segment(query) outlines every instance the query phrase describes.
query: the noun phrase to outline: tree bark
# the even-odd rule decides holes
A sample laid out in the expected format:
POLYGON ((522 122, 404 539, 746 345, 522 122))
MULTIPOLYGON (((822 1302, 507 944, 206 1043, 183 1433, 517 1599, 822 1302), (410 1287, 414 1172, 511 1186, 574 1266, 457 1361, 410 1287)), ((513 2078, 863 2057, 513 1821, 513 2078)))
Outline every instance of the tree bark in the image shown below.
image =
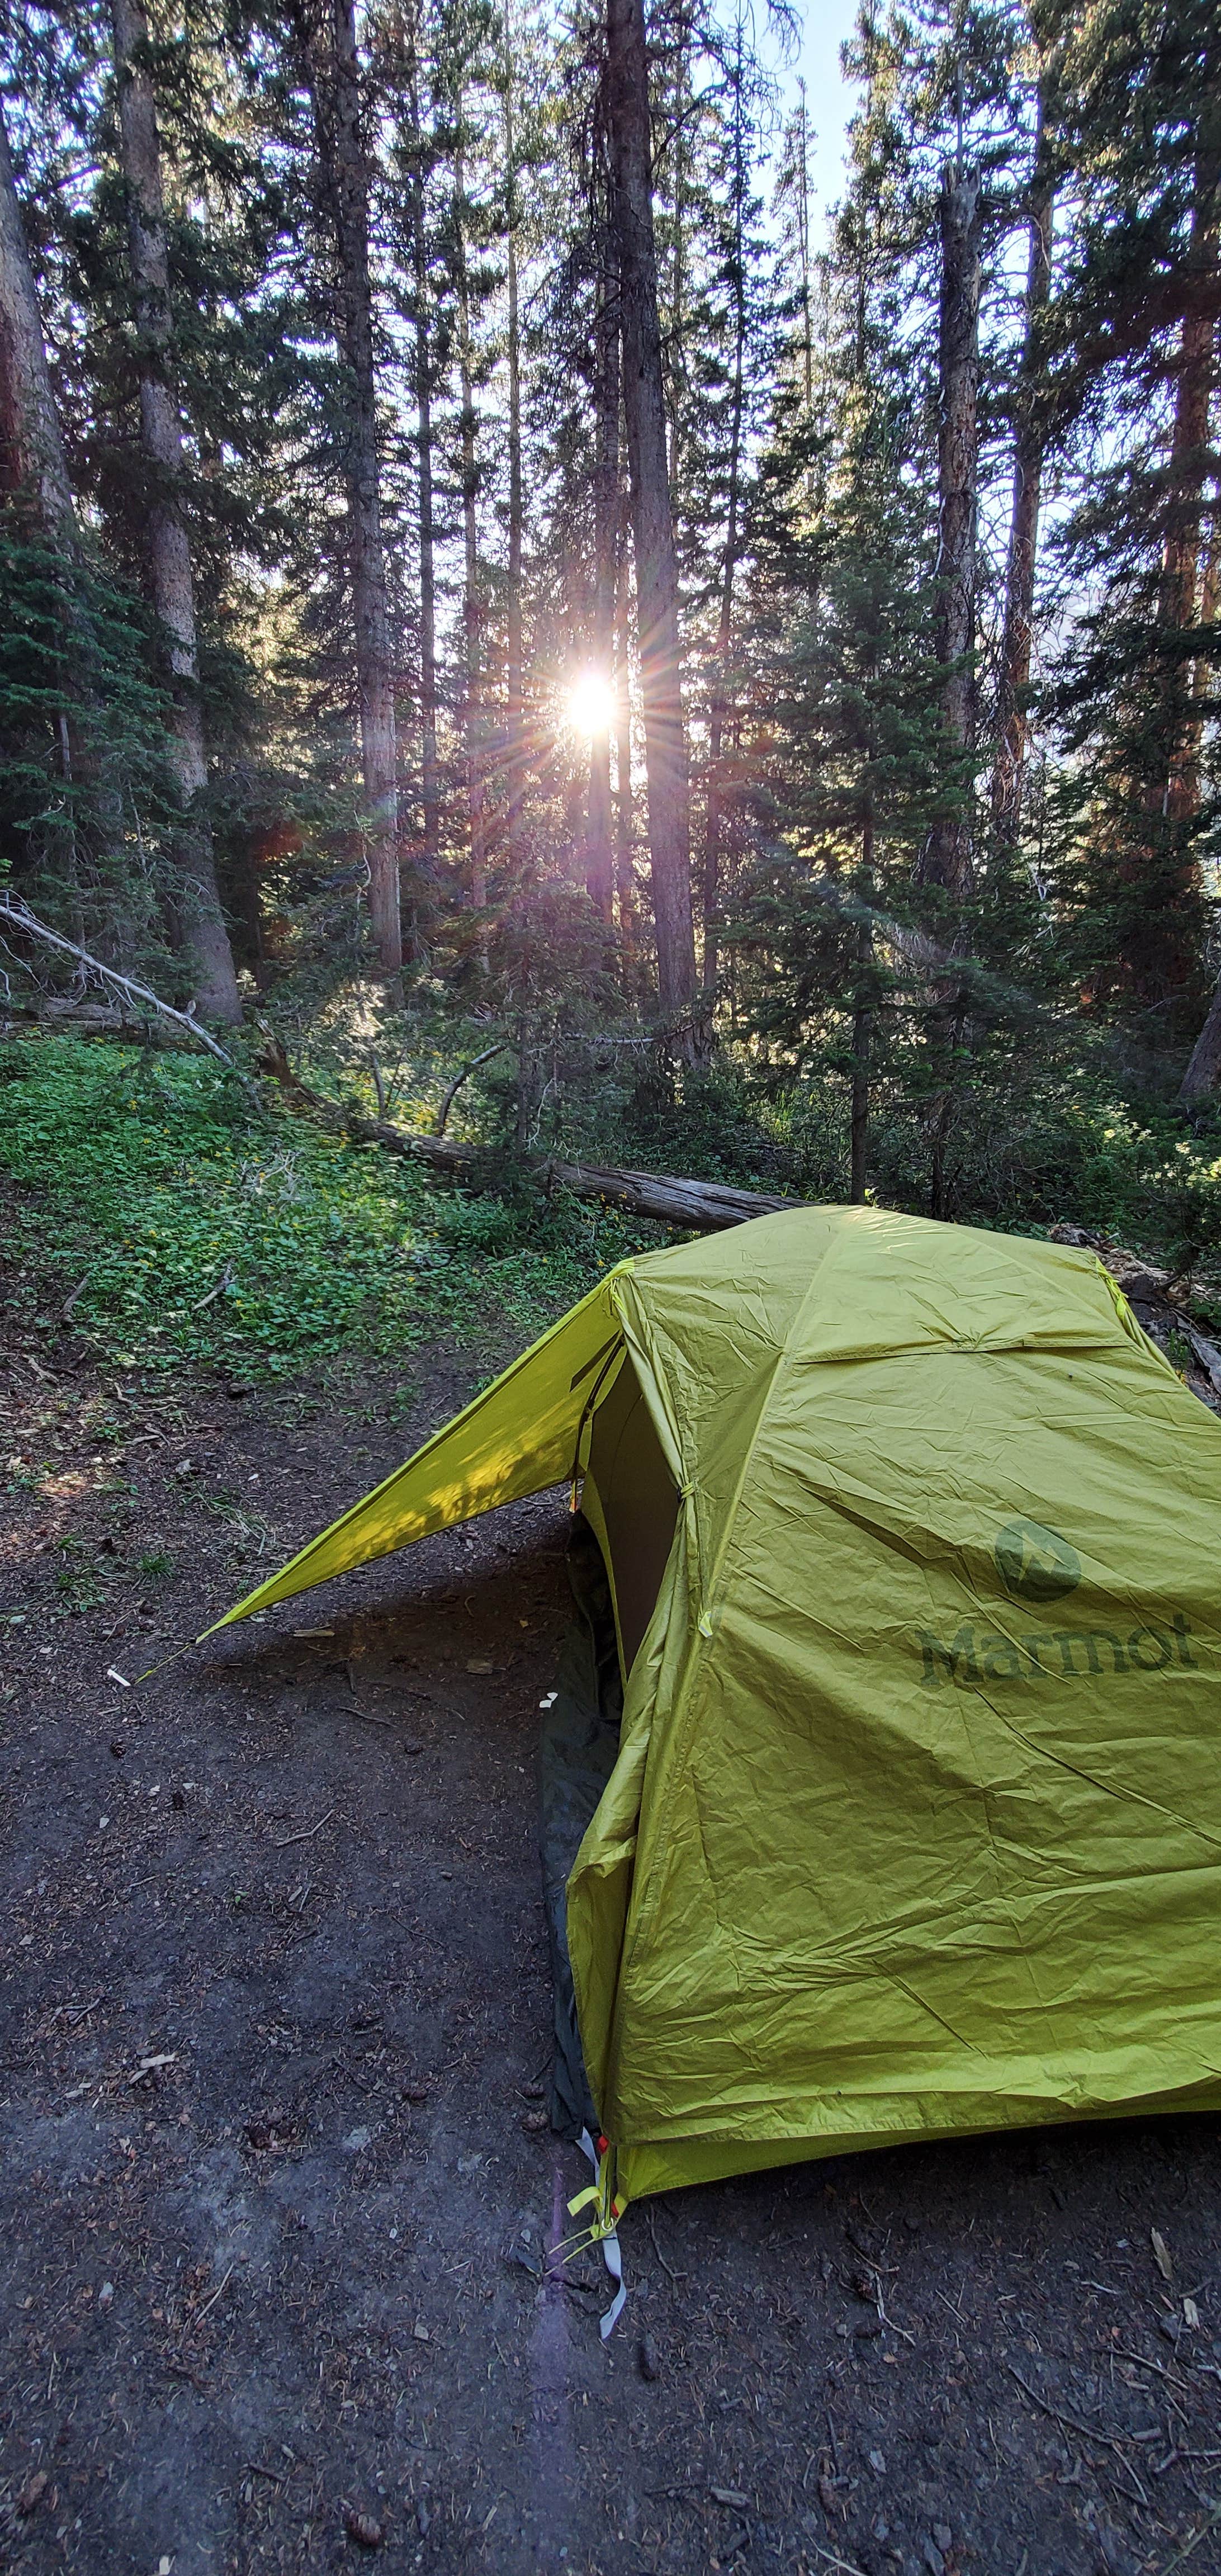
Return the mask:
POLYGON ((998 846, 1014 851, 1020 838, 1029 724, 1027 704, 1031 665, 1035 576, 1045 432, 1037 398, 1042 362, 1039 330, 1050 299, 1054 206, 1054 182, 1047 125, 1046 84, 1040 82, 1034 156, 1029 203, 1029 247, 1023 347, 1015 420, 1013 500, 1006 575, 1005 609, 997 710, 997 741, 991 793, 992 818, 998 846))
MULTIPOLYGON (((1158 624, 1164 634, 1179 637, 1196 625, 1204 486, 1210 465, 1209 418, 1212 393, 1215 322, 1212 309, 1188 310, 1182 323, 1167 498, 1168 522, 1158 594, 1158 624)), ((1171 817, 1188 817, 1198 802, 1197 720, 1184 665, 1176 662, 1167 672, 1167 765, 1156 791, 1157 809, 1171 817)), ((1221 220, 1221 155, 1215 150, 1197 157, 1188 266, 1197 280, 1216 281, 1221 220)))
POLYGON ((513 73, 511 22, 507 14, 504 104, 506 188, 508 367, 508 508, 506 724, 506 829, 511 856, 519 858, 525 787, 526 744, 524 690, 523 591, 524 503, 522 448, 521 353, 517 243, 519 214, 513 109, 513 73))
MULTIPOLYGON (((483 610, 478 552, 476 421, 473 393, 470 299, 465 240, 466 219, 463 151, 460 139, 455 153, 455 193, 454 212, 457 252, 457 308, 460 387, 461 486, 464 541, 463 623, 465 662, 463 725, 470 840, 470 900, 473 910, 483 914, 487 901, 487 827, 484 771, 482 657, 483 610)), ((464 104, 460 95, 456 106, 460 130, 464 104)))
POLYGON ((858 997, 853 1017, 853 1056, 850 1139, 850 1204, 863 1206, 866 1196, 869 1117, 869 1068, 873 1015, 872 1009, 858 997))
MULTIPOLYGON (((941 270, 939 333, 939 512, 937 657, 945 672, 941 701, 948 750, 955 763, 971 754, 975 731, 975 696, 972 657, 975 634, 975 571, 977 516, 977 422, 981 212, 979 173, 956 162, 943 171, 940 202, 941 270)), ((970 785, 959 784, 954 805, 931 831, 919 870, 924 882, 940 886, 958 900, 969 896, 973 882, 972 829, 966 801, 970 785)))
POLYGON ((738 555, 746 318, 744 251, 744 208, 747 184, 743 86, 743 22, 740 10, 737 18, 734 82, 732 194, 734 237, 731 277, 734 313, 734 351, 730 406, 730 440, 726 532, 715 664, 709 716, 709 752, 703 883, 703 983, 709 993, 715 989, 718 975, 717 917, 720 899, 720 848, 725 784, 721 775, 723 740, 729 695, 729 670, 735 578, 738 555))
MULTIPOLYGON (((870 1060, 876 1001, 873 923, 866 918, 859 921, 856 940, 857 974, 853 1019, 850 1148, 850 1200, 853 1205, 864 1205, 866 1196, 870 1103, 870 1060)), ((873 901, 874 820, 869 813, 862 826, 861 891, 864 902, 873 901)))
POLYGON ((801 282, 802 334, 802 370, 805 420, 809 423, 813 416, 813 366, 808 147, 808 120, 805 80, 798 79, 799 104, 797 118, 797 165, 795 177, 795 190, 801 282))
POLYGON ((1203 563, 1198 611, 1200 647, 1194 660, 1190 710, 1184 759, 1185 795, 1189 812, 1198 812, 1200 797, 1200 767, 1204 730, 1217 651, 1211 639, 1217 623, 1221 594, 1221 489, 1214 495, 1213 522, 1203 563))
MULTIPOLYGON (((610 221, 606 222, 601 240, 594 345, 595 449, 594 521, 595 571, 592 644, 595 674, 609 689, 614 665, 617 551, 620 516, 619 459, 620 380, 618 283, 613 257, 610 221)), ((608 924, 614 916, 614 871, 610 762, 610 718, 604 725, 595 725, 591 736, 585 883, 596 910, 608 924)))
POLYGON ((369 874, 369 908, 375 948, 383 974, 397 980, 402 964, 398 839, 395 697, 381 518, 381 487, 377 439, 373 301, 369 254, 369 193, 353 0, 322 0, 321 11, 300 8, 324 194, 330 207, 336 250, 340 350, 347 370, 349 412, 345 470, 369 874))
POLYGON ((409 15, 408 108, 411 155, 410 208, 415 393, 417 421, 417 479, 420 597, 419 708, 421 747, 421 796, 425 871, 435 881, 440 849, 440 816, 437 744, 436 599, 433 492, 432 361, 425 206, 425 180, 414 6, 409 15))
POLYGON ((1213 106, 1209 138, 1198 141, 1193 176, 1193 201, 1176 372, 1175 409, 1165 481, 1165 528, 1157 596, 1150 688, 1152 703, 1142 766, 1144 830, 1120 865, 1129 894, 1129 922, 1122 944, 1121 969, 1137 999, 1156 1008, 1190 990, 1198 969, 1197 908, 1201 890, 1198 833, 1200 714, 1193 670, 1205 485, 1210 471, 1209 418, 1212 391, 1221 199, 1221 152, 1217 145, 1218 110, 1213 106))
POLYGON ((1192 1052, 1179 1093, 1181 1105, 1190 1110, 1213 1098, 1221 1085, 1221 979, 1213 992, 1207 1017, 1192 1052))
POLYGON ((13 175, 6 128, 0 108, 0 489, 28 493, 44 535, 73 559, 78 552, 78 532, 59 419, 47 359, 40 312, 13 175))
MULTIPOLYGON (((1221 1085, 1221 978, 1217 980, 1207 1017, 1193 1049, 1179 1094, 1181 1103, 1190 1110, 1214 1096, 1221 1085)), ((1215 626, 1221 592, 1221 529, 1214 525, 1206 558, 1199 615, 1200 628, 1207 631, 1215 626)), ((1198 763, 1203 730, 1206 677, 1213 658, 1202 652, 1196 659, 1192 711, 1195 735, 1190 764, 1196 772, 1195 792, 1198 796, 1198 763)))
MULTIPOLYGON (((644 716, 651 872, 661 1008, 668 1018, 689 1023, 697 991, 690 871, 689 785, 682 705, 677 566, 667 464, 666 415, 659 319, 652 193, 648 85, 643 0, 607 0, 607 103, 621 301, 624 397, 633 523, 641 691, 644 716)), ((687 1053, 696 1054, 699 1040, 683 1040, 687 1053)))
POLYGON ((148 549, 153 601, 166 641, 173 704, 173 762, 183 817, 175 858, 183 926, 200 971, 199 1005, 208 1016, 231 1023, 241 1019, 241 1006, 227 926, 219 897, 210 824, 206 815, 207 760, 199 677, 193 576, 188 531, 181 498, 184 460, 181 419, 171 380, 172 317, 159 142, 153 88, 144 58, 149 32, 141 0, 111 0, 123 173, 127 202, 129 253, 138 341, 139 397, 143 445, 149 468, 148 549))
MULTIPOLYGON (((1215 323, 1212 311, 1188 311, 1182 325, 1168 485, 1168 524, 1158 596, 1158 620, 1163 627, 1179 632, 1194 625, 1204 480, 1209 466, 1208 433, 1215 323)), ((1192 267, 1215 272, 1218 249, 1218 182, 1215 173, 1198 195, 1192 224, 1192 267)))
POLYGON ((680 12, 674 33, 673 85, 667 107, 673 175, 671 193, 671 251, 668 310, 663 373, 669 417, 669 486, 672 498, 681 491, 687 346, 686 315, 687 117, 690 105, 689 38, 680 12))
POLYGON ((639 964, 632 759, 628 529, 626 522, 626 496, 620 482, 617 512, 614 629, 615 755, 615 885, 617 914, 625 993, 635 997, 639 964))

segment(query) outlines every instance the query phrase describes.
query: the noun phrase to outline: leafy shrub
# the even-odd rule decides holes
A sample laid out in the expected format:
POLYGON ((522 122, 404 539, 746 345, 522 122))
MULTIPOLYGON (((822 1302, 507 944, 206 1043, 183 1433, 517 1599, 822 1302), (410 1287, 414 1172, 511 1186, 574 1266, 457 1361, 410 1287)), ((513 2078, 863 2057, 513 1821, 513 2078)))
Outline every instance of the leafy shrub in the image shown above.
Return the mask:
POLYGON ((12 1043, 0 1056, 9 1074, 0 1133, 0 1166, 21 1189, 14 1223, 23 1258, 14 1299, 51 1320, 76 1289, 72 1321, 118 1361, 167 1367, 185 1358, 285 1372, 347 1353, 391 1356, 441 1327, 476 1336, 507 1321, 515 1332, 533 1333, 624 1252, 626 1231, 566 1204, 538 1207, 436 1187, 410 1162, 336 1140, 286 1116, 255 1123, 239 1090, 215 1064, 56 1037, 12 1043))

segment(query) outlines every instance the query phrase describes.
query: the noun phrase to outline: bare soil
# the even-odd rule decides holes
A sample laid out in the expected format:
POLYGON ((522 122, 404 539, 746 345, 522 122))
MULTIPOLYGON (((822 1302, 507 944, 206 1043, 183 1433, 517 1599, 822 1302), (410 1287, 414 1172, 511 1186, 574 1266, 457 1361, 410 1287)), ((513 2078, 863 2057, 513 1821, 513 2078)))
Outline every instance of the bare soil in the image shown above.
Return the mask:
POLYGON ((406 1416, 387 1381, 270 1396, 196 1382, 169 1398, 136 1369, 115 1379, 67 1331, 7 1352, 0 1605, 23 1615, 1 1629, 0 2565, 136 2576, 224 2576, 373 2564, 421 2570, 861 2570, 865 2576, 1127 2576, 1221 2569, 1221 2123, 1122 2123, 806 2165, 633 2208, 622 2232, 630 2301, 608 2346, 598 2338, 606 2276, 583 2259, 563 2289, 539 2277, 584 2167, 544 2124, 551 2012, 535 1830, 536 1718, 567 1612, 564 1507, 550 1497, 421 1546, 186 1654, 141 1689, 118 1686, 193 1632, 402 1457, 466 1392, 471 1369, 441 1350, 414 1361, 424 1391, 406 1416))

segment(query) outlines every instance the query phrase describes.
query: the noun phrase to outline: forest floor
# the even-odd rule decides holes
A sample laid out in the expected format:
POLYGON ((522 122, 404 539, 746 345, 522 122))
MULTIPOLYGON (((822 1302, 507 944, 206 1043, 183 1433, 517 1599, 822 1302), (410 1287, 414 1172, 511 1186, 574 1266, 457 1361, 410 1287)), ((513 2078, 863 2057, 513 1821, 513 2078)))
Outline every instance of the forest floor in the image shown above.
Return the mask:
POLYGON ((540 2283, 540 2261, 585 2170, 545 2126, 551 2011, 535 1822, 536 1717, 567 1615, 564 1508, 554 1497, 515 1507, 209 1641, 138 1690, 118 1686, 191 1634, 405 1454, 468 1391, 474 1364, 451 1345, 414 1353, 415 1413, 387 1373, 255 1392, 221 1376, 114 1370, 67 1326, 33 1340, 13 1321, 0 1360, 4 1453, 0 2046, 0 2566, 124 2576, 225 2576, 379 2563, 420 2570, 862 2570, 869 2576, 1163 2576, 1221 2568, 1221 2140, 1217 2119, 1078 2128, 809 2165, 635 2207, 622 2232, 630 2301, 610 2343, 598 2339, 606 2277, 584 2261, 567 2289, 540 2283))

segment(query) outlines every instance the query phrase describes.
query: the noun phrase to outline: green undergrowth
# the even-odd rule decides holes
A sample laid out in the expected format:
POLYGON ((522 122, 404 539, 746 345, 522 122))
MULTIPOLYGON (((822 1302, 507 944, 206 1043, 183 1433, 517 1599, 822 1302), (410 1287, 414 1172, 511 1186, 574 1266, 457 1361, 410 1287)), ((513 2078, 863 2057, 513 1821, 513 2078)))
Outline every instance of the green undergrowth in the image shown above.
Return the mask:
MULTIPOLYGON (((213 1061, 63 1036, 37 1036, 0 1044, 0 1177, 8 1175, 7 1244, 0 1296, 29 1327, 51 1337, 66 1319, 114 1364, 165 1373, 186 1362, 208 1364, 251 1384, 377 1360, 399 1362, 414 1345, 443 1338, 464 1345, 487 1371, 533 1337, 626 1253, 672 1239, 668 1234, 561 1195, 548 1199, 504 1163, 501 1191, 459 1192, 383 1149, 341 1142, 284 1110, 256 1118, 241 1088, 213 1061)), ((1170 1117, 1125 1113, 1083 1081, 1075 1099, 1010 1098, 1007 1115, 965 1117, 958 1133, 958 1215, 964 1222, 1039 1233, 1059 1218, 1107 1232, 1194 1280, 1201 1311, 1221 1323, 1221 1139, 1188 1138, 1170 1117)), ((671 1108, 662 1133, 603 1140, 603 1152, 681 1171, 718 1163, 729 1178, 777 1187, 762 1150, 748 1154, 758 1105, 730 1066, 671 1108)), ((817 1199, 844 1196, 827 1092, 769 1106, 764 1143, 791 1156, 788 1184, 817 1199)), ((880 1200, 923 1213, 928 1199, 912 1178, 909 1131, 879 1106, 871 1139, 880 1200)), ((410 1124, 410 1097, 395 1112, 410 1124)))
POLYGON ((459 1193, 378 1148, 343 1144, 286 1115, 258 1121, 224 1069, 209 1062, 57 1037, 12 1042, 0 1051, 0 1170, 14 1182, 7 1303, 45 1333, 57 1328, 68 1306, 72 1324, 118 1364, 168 1370, 184 1361, 213 1363, 255 1381, 353 1357, 387 1358, 440 1333, 494 1350, 507 1337, 528 1340, 639 1240, 612 1217, 563 1203, 459 1193))

